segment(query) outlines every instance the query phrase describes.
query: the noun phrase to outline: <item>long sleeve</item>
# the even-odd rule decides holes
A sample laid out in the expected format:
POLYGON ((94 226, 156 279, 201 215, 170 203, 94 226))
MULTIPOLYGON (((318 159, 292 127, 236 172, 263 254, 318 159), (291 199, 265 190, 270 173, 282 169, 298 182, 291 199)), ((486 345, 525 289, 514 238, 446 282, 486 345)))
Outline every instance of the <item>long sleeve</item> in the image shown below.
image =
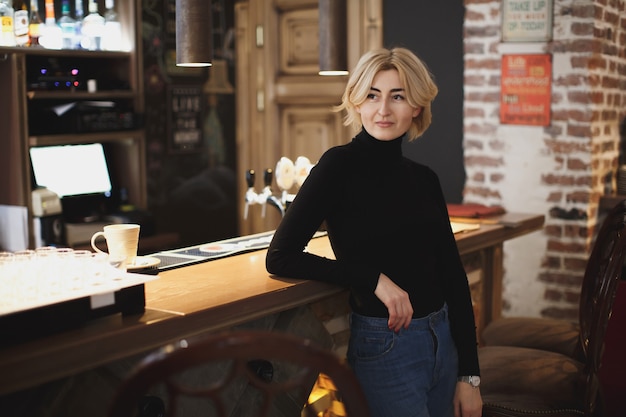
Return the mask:
POLYGON ((444 197, 437 175, 430 168, 402 157, 401 138, 391 141, 378 141, 363 131, 351 143, 330 149, 322 156, 297 194, 276 231, 268 251, 266 265, 269 272, 280 276, 323 281, 349 288, 351 309, 360 314, 373 317, 388 317, 387 309, 374 293, 380 273, 384 273, 409 294, 416 318, 423 317, 448 304, 453 335, 459 354, 460 374, 475 375, 479 373, 474 319, 467 279, 450 225, 444 197), (325 223, 336 260, 327 259, 306 252, 305 247, 321 223, 325 223))

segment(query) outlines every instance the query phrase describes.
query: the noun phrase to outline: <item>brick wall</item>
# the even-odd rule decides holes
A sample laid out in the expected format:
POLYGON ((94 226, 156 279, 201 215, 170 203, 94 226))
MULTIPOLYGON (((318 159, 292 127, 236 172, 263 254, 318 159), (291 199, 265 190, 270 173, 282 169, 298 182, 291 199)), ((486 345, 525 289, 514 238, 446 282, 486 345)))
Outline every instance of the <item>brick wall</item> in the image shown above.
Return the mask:
POLYGON ((505 244, 505 315, 531 315, 577 319, 580 284, 598 221, 598 201, 605 191, 614 191, 620 151, 620 123, 626 116, 626 0, 569 1, 553 0, 553 39, 549 42, 527 43, 501 42, 501 1, 465 0, 466 14, 464 29, 465 66, 464 137, 466 179, 463 201, 502 205, 509 211, 544 213, 546 217, 545 230, 505 244), (503 53, 551 53, 553 66, 552 85, 551 124, 547 127, 502 125, 499 118, 500 82, 500 62, 503 53))

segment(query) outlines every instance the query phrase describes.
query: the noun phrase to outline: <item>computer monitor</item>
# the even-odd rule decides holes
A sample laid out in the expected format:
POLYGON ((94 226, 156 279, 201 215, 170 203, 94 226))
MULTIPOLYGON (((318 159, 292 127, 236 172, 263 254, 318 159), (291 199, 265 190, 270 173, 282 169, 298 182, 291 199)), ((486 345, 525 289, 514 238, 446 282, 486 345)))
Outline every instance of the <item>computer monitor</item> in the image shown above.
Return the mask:
POLYGON ((98 143, 79 144, 33 147, 30 148, 30 156, 34 182, 34 186, 45 187, 54 192, 62 199, 64 216, 73 221, 81 221, 96 214, 102 214, 103 208, 112 192, 112 184, 103 145, 98 143))
POLYGON ((45 187, 54 192, 61 198, 73 196, 96 194, 110 195, 112 186, 103 146, 101 143, 83 144, 35 147, 29 148, 33 173, 36 185, 45 187))

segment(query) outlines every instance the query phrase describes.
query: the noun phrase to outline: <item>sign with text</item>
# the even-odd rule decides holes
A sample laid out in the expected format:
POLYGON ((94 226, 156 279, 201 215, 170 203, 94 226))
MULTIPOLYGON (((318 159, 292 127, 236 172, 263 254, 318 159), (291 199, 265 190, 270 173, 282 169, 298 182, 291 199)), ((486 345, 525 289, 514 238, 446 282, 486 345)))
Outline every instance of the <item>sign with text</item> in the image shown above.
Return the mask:
POLYGON ((552 20, 553 0, 503 0, 502 29, 502 40, 505 42, 515 41, 524 42, 542 42, 549 41, 552 37, 552 20))
POLYGON ((193 151, 202 147, 203 139, 203 98, 201 86, 171 86, 168 96, 169 102, 168 110, 170 115, 169 122, 170 151, 186 152, 193 151))
POLYGON ((551 94, 552 63, 550 54, 535 54, 525 55, 502 55, 501 73, 500 121, 504 124, 531 125, 546 126, 550 124, 551 94))

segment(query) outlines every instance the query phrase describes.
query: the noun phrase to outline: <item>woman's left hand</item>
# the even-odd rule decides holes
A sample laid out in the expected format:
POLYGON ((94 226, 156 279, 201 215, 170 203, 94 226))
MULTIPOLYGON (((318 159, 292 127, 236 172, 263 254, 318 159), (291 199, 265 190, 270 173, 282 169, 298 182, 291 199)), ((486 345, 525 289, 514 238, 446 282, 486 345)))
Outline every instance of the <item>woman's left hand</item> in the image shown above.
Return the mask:
POLYGON ((457 382, 454 398, 454 417, 482 417, 482 398, 480 392, 480 388, 471 386, 470 384, 463 382, 457 382))

